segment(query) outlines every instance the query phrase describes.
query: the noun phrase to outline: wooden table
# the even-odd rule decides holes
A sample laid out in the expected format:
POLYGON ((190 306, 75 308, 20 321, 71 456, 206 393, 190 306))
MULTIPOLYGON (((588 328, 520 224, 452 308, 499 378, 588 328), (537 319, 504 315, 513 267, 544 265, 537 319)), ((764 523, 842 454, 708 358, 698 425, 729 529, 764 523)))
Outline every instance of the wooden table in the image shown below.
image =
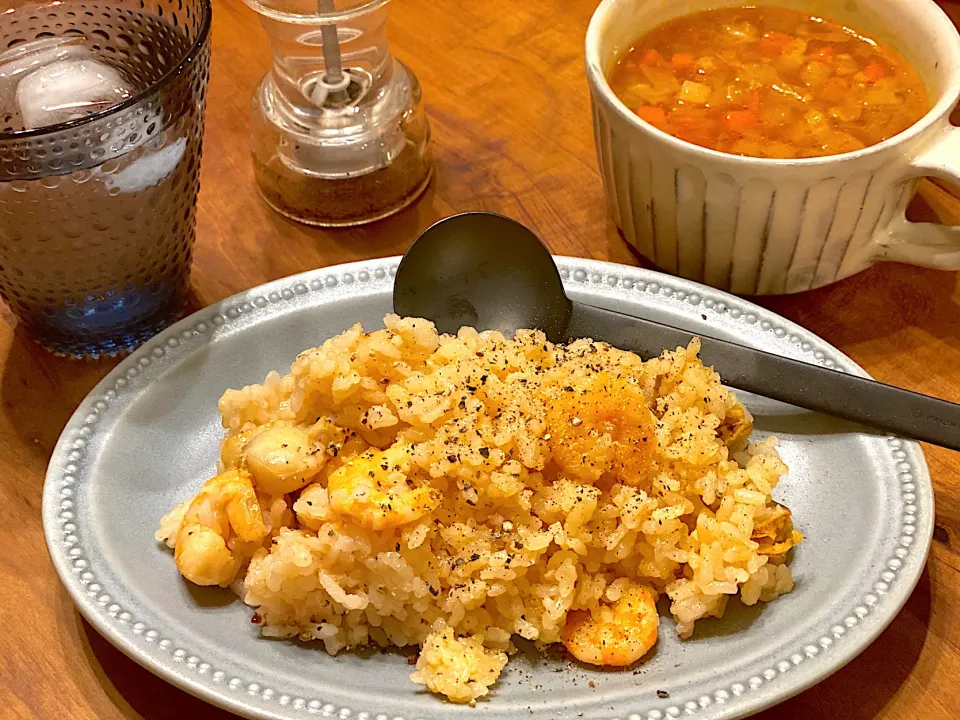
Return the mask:
MULTIPOLYGON (((485 1, 405 0, 393 6, 390 28, 393 52, 414 69, 423 85, 437 163, 436 179, 419 203, 393 218, 365 228, 332 232, 309 229, 283 219, 263 205, 256 194, 248 150, 248 111, 251 92, 268 67, 268 45, 252 13, 238 0, 217 0, 193 287, 196 308, 255 285, 301 271, 357 259, 398 254, 432 221, 458 210, 485 209, 513 215, 537 231, 556 253, 639 264, 607 216, 594 155, 581 42, 596 0, 485 1)), ((44 545, 39 511, 44 470, 59 433, 77 404, 115 362, 74 362, 51 357, 35 345, 0 303, 0 717, 65 718, 207 718, 228 716, 159 680, 116 651, 80 619, 54 573, 44 545)), ((960 453, 925 447, 937 494, 937 526, 929 566, 901 614, 863 655, 822 684, 762 716, 766 718, 951 718, 960 714, 960 453)), ((811 329, 850 355, 878 379, 960 402, 960 285, 957 274, 884 264, 834 286, 797 296, 762 300, 762 304, 811 329)), ((918 218, 960 221, 960 201, 929 184, 914 209, 918 218)), ((944 0, 948 12, 960 19, 960 0, 944 0)))

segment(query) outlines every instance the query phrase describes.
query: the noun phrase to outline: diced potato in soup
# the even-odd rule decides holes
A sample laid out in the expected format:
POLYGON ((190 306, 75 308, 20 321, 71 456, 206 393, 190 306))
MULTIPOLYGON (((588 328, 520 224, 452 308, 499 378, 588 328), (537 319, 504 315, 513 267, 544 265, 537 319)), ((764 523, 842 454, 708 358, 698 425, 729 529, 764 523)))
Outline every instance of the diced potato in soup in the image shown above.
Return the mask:
POLYGON ((909 63, 895 50, 832 21, 783 8, 753 7, 706 11, 675 19, 639 39, 619 60, 609 79, 613 91, 643 120, 683 140, 722 152, 779 159, 807 158, 850 152, 877 144, 906 130, 928 112, 930 105, 924 84, 909 63))

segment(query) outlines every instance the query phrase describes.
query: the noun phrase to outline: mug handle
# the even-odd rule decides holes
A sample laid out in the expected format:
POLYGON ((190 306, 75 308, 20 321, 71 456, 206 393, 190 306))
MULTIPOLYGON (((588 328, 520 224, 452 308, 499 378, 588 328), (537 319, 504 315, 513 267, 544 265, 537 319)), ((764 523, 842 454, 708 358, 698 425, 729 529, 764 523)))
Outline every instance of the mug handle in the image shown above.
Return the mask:
MULTIPOLYGON (((905 263, 942 270, 960 270, 960 227, 931 223, 916 223, 908 221, 902 214, 892 222, 877 238, 878 246, 875 259, 905 263)), ((929 176, 943 180, 960 187, 960 128, 950 127, 911 162, 909 172, 910 177, 929 176)))

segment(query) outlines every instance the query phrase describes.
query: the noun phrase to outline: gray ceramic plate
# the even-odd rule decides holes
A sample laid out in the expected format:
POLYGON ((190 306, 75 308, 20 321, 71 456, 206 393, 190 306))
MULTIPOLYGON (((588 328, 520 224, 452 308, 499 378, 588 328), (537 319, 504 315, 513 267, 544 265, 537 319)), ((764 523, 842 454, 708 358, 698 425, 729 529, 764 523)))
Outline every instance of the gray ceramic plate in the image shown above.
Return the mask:
MULTIPOLYGON (((932 490, 924 458, 916 443, 857 432, 853 426, 753 396, 743 398, 757 419, 757 435, 777 434, 790 472, 776 491, 807 538, 792 558, 796 591, 762 608, 731 604, 725 619, 699 622, 693 639, 680 642, 666 620, 655 656, 637 669, 624 672, 589 671, 558 658, 515 657, 490 696, 473 708, 444 703, 407 680, 412 668, 400 653, 345 654, 333 659, 316 647, 259 638, 248 609, 224 591, 196 589, 181 581, 170 555, 152 540, 160 517, 213 473, 220 433, 217 400, 225 389, 261 381, 272 368, 284 372, 297 354, 359 321, 376 328, 390 309, 394 258, 313 271, 247 291, 183 320, 128 357, 91 392, 67 425, 49 464, 42 509, 47 541, 56 568, 82 614, 112 643, 156 674, 210 702, 249 717, 290 718, 314 715, 365 720, 422 720, 527 718, 653 720, 677 717, 738 718, 770 706, 816 683, 860 653, 894 617, 920 577, 929 545, 934 517, 932 490)), ((731 295, 653 272, 591 261, 559 259, 568 290, 578 299, 707 332, 782 354, 858 374, 864 372, 835 348, 782 318, 731 295)))

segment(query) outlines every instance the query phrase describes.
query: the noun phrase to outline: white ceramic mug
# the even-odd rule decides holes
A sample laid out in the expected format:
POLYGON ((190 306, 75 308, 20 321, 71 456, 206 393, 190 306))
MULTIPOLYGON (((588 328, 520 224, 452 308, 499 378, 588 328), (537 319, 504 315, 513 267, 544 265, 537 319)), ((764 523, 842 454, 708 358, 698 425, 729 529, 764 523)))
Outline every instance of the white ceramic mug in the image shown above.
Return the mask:
POLYGON ((616 224, 634 247, 661 269, 741 294, 793 293, 823 286, 858 272, 883 259, 945 269, 960 269, 960 228, 907 222, 904 213, 922 176, 934 176, 960 185, 960 130, 951 127, 948 117, 960 98, 960 36, 950 19, 930 0, 763 0, 763 4, 794 8, 841 21, 895 47, 912 63, 927 85, 934 108, 909 130, 876 146, 846 154, 813 159, 779 160, 733 156, 686 143, 640 120, 612 92, 606 78, 620 54, 646 32, 672 18, 700 10, 746 5, 742 0, 603 0, 590 23, 586 43, 586 66, 591 91, 596 142, 607 197, 616 224))

